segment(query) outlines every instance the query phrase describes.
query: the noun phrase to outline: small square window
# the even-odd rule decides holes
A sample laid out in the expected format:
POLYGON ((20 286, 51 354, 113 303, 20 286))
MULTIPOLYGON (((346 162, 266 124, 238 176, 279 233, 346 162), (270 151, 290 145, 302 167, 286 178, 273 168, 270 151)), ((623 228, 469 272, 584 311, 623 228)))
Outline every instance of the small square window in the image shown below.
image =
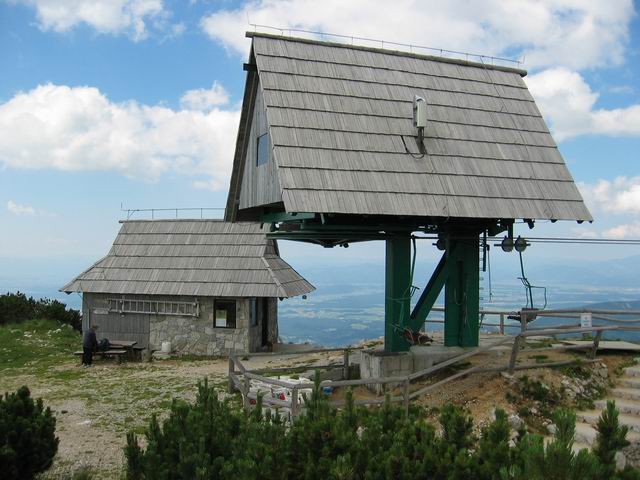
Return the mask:
POLYGON ((257 140, 257 159, 256 161, 258 166, 268 163, 269 153, 269 143, 268 134, 264 134, 259 136, 257 140))
POLYGON ((235 300, 214 300, 214 327, 227 328, 236 328, 236 304, 235 300))

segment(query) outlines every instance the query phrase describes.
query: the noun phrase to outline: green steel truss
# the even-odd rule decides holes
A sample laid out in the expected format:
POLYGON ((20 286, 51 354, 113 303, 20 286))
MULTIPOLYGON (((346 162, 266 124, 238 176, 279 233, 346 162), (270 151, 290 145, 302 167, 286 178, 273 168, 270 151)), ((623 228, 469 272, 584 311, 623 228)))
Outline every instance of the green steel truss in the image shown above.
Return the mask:
POLYGON ((480 234, 485 230, 494 235, 511 227, 513 220, 490 220, 482 222, 466 219, 455 222, 421 218, 398 218, 391 222, 386 218, 364 217, 326 217, 322 214, 297 213, 270 213, 263 216, 262 221, 272 225, 268 238, 292 240, 316 243, 326 247, 345 246, 353 242, 375 240, 384 240, 386 244, 385 277, 385 350, 389 352, 407 351, 410 345, 403 335, 405 329, 416 331, 420 330, 443 289, 445 293, 445 322, 444 327, 445 345, 469 347, 478 346, 480 250, 480 234), (445 250, 432 276, 411 310, 411 299, 413 291, 412 232, 436 233, 444 240, 445 250))

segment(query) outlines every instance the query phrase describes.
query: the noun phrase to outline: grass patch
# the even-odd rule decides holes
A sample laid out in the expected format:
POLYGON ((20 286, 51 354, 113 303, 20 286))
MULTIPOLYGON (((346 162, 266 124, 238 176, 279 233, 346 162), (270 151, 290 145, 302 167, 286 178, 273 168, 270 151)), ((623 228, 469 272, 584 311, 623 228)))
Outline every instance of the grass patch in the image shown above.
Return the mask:
POLYGON ((536 364, 544 363, 549 359, 548 355, 541 354, 537 354, 535 355, 531 355, 530 358, 534 360, 536 364))
POLYGON ((16 369, 22 369, 26 367, 34 367, 37 373, 68 361, 72 356, 73 352, 81 347, 81 334, 70 327, 51 320, 31 320, 18 324, 10 324, 0 327, 0 371, 5 375, 16 369))

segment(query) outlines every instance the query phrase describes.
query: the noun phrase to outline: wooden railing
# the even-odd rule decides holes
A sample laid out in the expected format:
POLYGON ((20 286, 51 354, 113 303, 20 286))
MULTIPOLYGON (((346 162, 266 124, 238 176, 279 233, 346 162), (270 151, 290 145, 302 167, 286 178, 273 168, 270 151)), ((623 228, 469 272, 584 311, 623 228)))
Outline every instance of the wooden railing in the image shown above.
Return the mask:
MULTIPOLYGON (((574 319, 578 322, 558 326, 560 327, 574 327, 580 325, 580 315, 584 313, 590 314, 594 320, 617 323, 624 323, 629 325, 625 330, 629 330, 633 331, 640 330, 640 325, 631 325, 632 324, 640 324, 640 318, 630 319, 623 319, 610 316, 615 315, 625 316, 629 315, 640 316, 640 310, 617 310, 595 309, 553 309, 532 311, 530 310, 519 311, 515 310, 509 311, 503 310, 481 309, 479 313, 482 320, 479 325, 481 327, 494 327, 498 328, 498 332, 503 335, 507 333, 507 329, 519 329, 522 331, 532 328, 527 328, 528 321, 527 316, 531 317, 533 315, 540 318, 549 318, 574 319), (521 316, 520 322, 509 323, 508 316, 521 316), (492 323, 484 321, 485 317, 498 317, 498 323, 492 323)), ((437 324, 444 324, 444 320, 440 319, 429 318, 425 321, 425 325, 430 323, 437 324)), ((436 306, 431 309, 432 312, 444 312, 445 308, 441 306, 436 306)))
MULTIPOLYGON (((355 405, 379 405, 387 401, 402 402, 406 413, 408 412, 410 401, 426 394, 456 379, 475 373, 482 373, 506 371, 512 374, 517 370, 566 366, 571 364, 594 362, 603 332, 621 330, 639 330, 640 326, 630 325, 634 323, 640 323, 640 319, 622 321, 624 325, 581 327, 574 324, 557 326, 552 328, 532 328, 527 326, 526 318, 519 326, 521 330, 516 336, 505 336, 492 343, 472 349, 433 366, 404 376, 366 378, 362 379, 349 379, 350 356, 353 352, 362 350, 349 347, 249 354, 245 357, 293 355, 306 355, 316 353, 342 352, 343 363, 322 365, 313 364, 295 367, 264 368, 252 371, 248 370, 236 355, 229 356, 229 393, 237 390, 242 393, 244 408, 250 408, 251 379, 276 387, 285 388, 291 391, 290 400, 284 400, 265 395, 262 399, 263 405, 290 409, 292 423, 302 411, 302 406, 299 401, 300 390, 314 389, 315 385, 311 382, 295 383, 266 376, 265 373, 291 372, 298 370, 343 368, 343 380, 325 380, 320 382, 320 387, 352 387, 381 385, 384 392, 390 386, 399 387, 400 393, 387 397, 354 400, 355 405), (411 383, 433 375, 461 361, 506 345, 511 345, 511 353, 508 364, 490 367, 476 365, 455 373, 436 382, 411 391, 411 383), (517 365, 517 357, 522 353, 531 353, 557 349, 570 350, 589 350, 588 360, 576 359, 563 361, 517 365), (590 345, 559 345, 526 349, 526 339, 532 337, 596 333, 590 345)), ((594 318, 610 321, 621 321, 608 315, 640 314, 638 311, 572 310, 548 310, 535 312, 537 316, 554 316, 565 315, 569 318, 579 318, 579 313, 591 313, 594 318)), ((345 400, 330 400, 331 405, 338 407, 345 405, 345 400)), ((507 316, 510 312, 496 311, 491 313, 507 316)))

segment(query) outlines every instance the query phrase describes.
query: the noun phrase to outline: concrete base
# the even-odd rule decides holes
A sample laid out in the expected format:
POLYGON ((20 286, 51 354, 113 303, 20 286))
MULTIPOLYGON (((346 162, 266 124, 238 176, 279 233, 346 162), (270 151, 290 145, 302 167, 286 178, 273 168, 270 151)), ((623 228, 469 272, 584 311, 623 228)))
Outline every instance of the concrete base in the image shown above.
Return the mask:
MULTIPOLYGON (((464 353, 465 349, 460 347, 447 347, 440 345, 433 345, 429 346, 412 346, 409 352, 393 353, 385 352, 383 345, 372 349, 363 350, 360 363, 360 375, 362 379, 388 377, 405 376, 412 373, 429 368, 432 366, 464 353)), ((383 394, 383 386, 379 384, 369 384, 368 388, 378 394, 383 394)), ((399 384, 388 384, 386 388, 395 388, 399 384)))

